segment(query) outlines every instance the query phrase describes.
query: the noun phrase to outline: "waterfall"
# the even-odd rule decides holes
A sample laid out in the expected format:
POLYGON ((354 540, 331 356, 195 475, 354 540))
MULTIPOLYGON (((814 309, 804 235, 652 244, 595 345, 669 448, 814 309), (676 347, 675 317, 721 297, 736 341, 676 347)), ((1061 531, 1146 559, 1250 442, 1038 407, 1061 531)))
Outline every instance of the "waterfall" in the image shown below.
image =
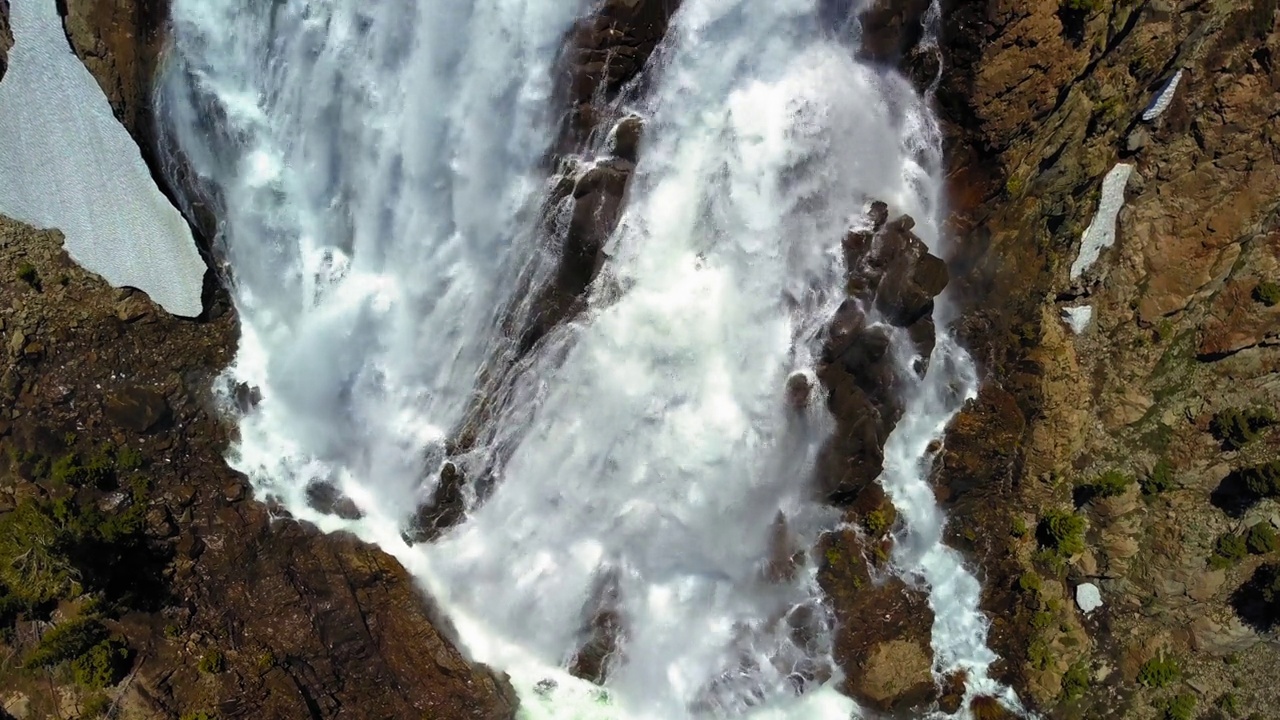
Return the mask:
MULTIPOLYGON (((240 437, 229 460, 265 495, 326 530, 348 529, 394 553, 444 607, 471 656, 511 673, 527 717, 677 718, 706 713, 767 718, 846 718, 857 710, 836 692, 829 623, 812 560, 779 577, 768 568, 780 529, 794 547, 808 548, 840 518, 814 499, 808 477, 832 423, 820 398, 801 408, 787 401, 788 378, 812 374, 826 324, 845 294, 840 239, 874 199, 917 217, 920 237, 937 247, 941 192, 938 139, 926 102, 900 77, 856 60, 850 41, 822 27, 817 0, 685 0, 663 45, 648 91, 626 102, 647 124, 627 203, 583 312, 516 362, 503 319, 525 300, 530 269, 555 263, 538 220, 547 190, 542 161, 555 136, 551 80, 560 44, 589 3, 563 0, 277 0, 174 0, 174 53, 158 98, 176 147, 222 215, 218 243, 242 325, 241 345, 226 385, 256 388, 261 399, 241 402, 240 437), (486 476, 489 491, 465 494, 466 519, 432 542, 410 545, 403 534, 415 509, 432 498, 452 440, 494 365, 510 361, 505 401, 490 414, 487 439, 450 462, 486 476), (602 625, 609 631, 600 687, 563 671, 602 625), (358 520, 322 514, 307 505, 308 487, 330 484, 360 507, 358 520)), ((940 538, 945 520, 929 488, 929 447, 977 384, 971 361, 943 330, 928 374, 910 387, 906 415, 888 441, 883 484, 906 521, 893 561, 900 574, 931 588, 936 671, 967 670, 973 692, 1000 692, 987 676, 986 622, 977 607, 980 586, 940 538)))

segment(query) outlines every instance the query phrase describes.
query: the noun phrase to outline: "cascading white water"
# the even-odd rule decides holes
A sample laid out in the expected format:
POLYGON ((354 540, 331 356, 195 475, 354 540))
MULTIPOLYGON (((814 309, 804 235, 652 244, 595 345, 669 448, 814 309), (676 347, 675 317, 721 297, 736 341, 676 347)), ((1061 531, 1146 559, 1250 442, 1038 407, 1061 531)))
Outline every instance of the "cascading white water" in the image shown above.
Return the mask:
MULTIPOLYGON (((921 219, 920 235, 936 247, 940 192, 936 139, 926 105, 904 80, 856 61, 849 43, 821 29, 815 0, 685 0, 668 37, 652 92, 634 109, 647 118, 646 143, 588 313, 550 336, 513 377, 515 405, 493 414, 505 446, 491 495, 435 544, 408 546, 400 534, 411 512, 431 495, 444 443, 474 400, 477 376, 508 347, 499 322, 528 266, 550 261, 537 247, 538 164, 552 137, 549 76, 566 30, 587 5, 563 0, 280 0, 175 0, 175 57, 160 99, 186 161, 219 192, 224 208, 222 239, 244 332, 232 380, 261 388, 262 401, 244 417, 233 461, 259 489, 325 529, 349 528, 395 554, 447 608, 471 654, 512 673, 529 717, 677 718, 704 711, 784 718, 847 718, 853 707, 830 690, 829 631, 811 566, 782 581, 767 574, 774 520, 781 512, 796 545, 807 548, 837 517, 811 500, 808 474, 831 423, 819 399, 800 410, 788 406, 785 387, 791 372, 811 372, 822 329, 844 293, 839 239, 872 198, 921 219), (608 682, 608 702, 558 669, 578 650, 600 586, 608 584, 624 631, 608 682), (308 508, 305 488, 315 480, 333 483, 365 511, 360 521, 343 521, 308 508)), ((910 390, 906 415, 886 447, 885 486, 906 521, 894 565, 931 587, 937 671, 968 670, 973 690, 992 691, 978 583, 940 539, 944 521, 928 485, 928 448, 976 384, 964 352, 942 331, 930 373, 910 390)))

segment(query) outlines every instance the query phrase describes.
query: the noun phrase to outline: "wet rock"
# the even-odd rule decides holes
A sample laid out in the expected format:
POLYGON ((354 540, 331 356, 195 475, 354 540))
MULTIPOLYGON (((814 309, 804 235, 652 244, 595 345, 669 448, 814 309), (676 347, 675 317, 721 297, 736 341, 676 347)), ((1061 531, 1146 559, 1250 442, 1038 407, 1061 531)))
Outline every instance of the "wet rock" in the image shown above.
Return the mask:
POLYGON ((835 312, 829 324, 818 376, 828 392, 829 408, 838 423, 821 461, 818 483, 821 491, 832 501, 844 505, 878 476, 883 465, 883 444, 902 413, 902 379, 890 353, 891 330, 876 320, 881 316, 891 325, 906 328, 917 353, 925 359, 932 351, 936 336, 932 319, 933 297, 945 288, 949 274, 942 260, 929 254, 922 241, 911 232, 915 222, 908 215, 888 222, 889 209, 883 202, 872 203, 868 213, 869 228, 852 231, 843 240, 849 296, 835 312))
POLYGON ((638 161, 639 146, 644 127, 643 119, 635 115, 631 115, 622 119, 616 124, 612 133, 612 152, 615 157, 634 163, 638 161))
MULTIPOLYGON (((848 677, 846 691, 862 701, 884 710, 904 711, 925 706, 934 698, 935 690, 929 671, 931 661, 928 652, 933 617, 926 594, 908 587, 895 577, 872 578, 870 563, 877 563, 887 550, 881 543, 865 548, 859 535, 851 530, 825 535, 819 546, 821 561, 818 580, 837 620, 834 638, 834 658, 848 677), (925 681, 920 681, 921 654, 925 681)), ((859 512, 866 512, 877 504, 875 498, 868 497, 859 512)), ((849 512, 845 518, 854 520, 849 512)))
POLYGON ((853 681, 859 697, 867 700, 874 706, 884 710, 913 707, 927 702, 935 690, 931 670, 931 654, 926 645, 900 640, 893 640, 877 645, 863 664, 861 674, 853 681))
POLYGON ((458 524, 464 519, 466 506, 466 487, 467 479, 461 468, 451 461, 442 466, 438 483, 431 500, 418 509, 411 527, 407 534, 407 540, 411 542, 427 542, 438 538, 445 530, 458 524))
POLYGON ((153 389, 135 385, 130 385, 108 392, 103 401, 103 411, 111 422, 125 429, 138 433, 146 433, 164 429, 170 420, 171 415, 169 405, 164 395, 153 389))
POLYGON ((308 504, 314 509, 322 514, 333 515, 346 520, 358 520, 364 515, 352 500, 344 495, 333 485, 329 483, 315 483, 307 487, 306 494, 308 504))
POLYGON ((670 19, 680 5, 679 0, 604 0, 594 14, 578 22, 570 33, 561 62, 564 68, 561 95, 566 96, 568 107, 555 148, 557 154, 572 152, 587 142, 608 110, 606 106, 621 92, 624 86, 636 80, 667 31, 670 19))
POLYGON ((623 659, 623 653, 626 637, 621 610, 621 599, 616 574, 606 572, 595 585, 583 615, 589 619, 580 631, 581 643, 569 665, 570 674, 600 685, 607 680, 610 670, 623 659))

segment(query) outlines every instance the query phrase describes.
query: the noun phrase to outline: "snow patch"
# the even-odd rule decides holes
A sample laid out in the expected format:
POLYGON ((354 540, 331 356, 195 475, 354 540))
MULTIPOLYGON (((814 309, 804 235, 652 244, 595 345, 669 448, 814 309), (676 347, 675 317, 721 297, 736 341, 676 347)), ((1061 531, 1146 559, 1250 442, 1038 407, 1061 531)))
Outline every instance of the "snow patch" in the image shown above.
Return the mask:
POLYGON ((1073 331, 1077 335, 1081 335, 1091 322, 1093 315, 1093 307, 1087 305, 1078 307, 1064 308, 1061 314, 1063 320, 1073 331))
POLYGON ((1098 586, 1092 583, 1086 583, 1078 586, 1076 590, 1076 602, 1083 613, 1088 614, 1102 606, 1104 604, 1098 586))
POLYGON ((115 285, 139 288, 168 311, 179 316, 199 316, 205 267, 186 221, 159 190, 143 161, 138 146, 113 114, 109 102, 90 73, 69 49, 54 0, 12 0, 10 9, 14 46, 9 55, 9 67, 0 88, 0 214, 42 228, 56 228, 64 232, 66 250, 76 262, 115 285))
POLYGON ((1113 245, 1115 241, 1117 216, 1124 204, 1126 187, 1134 166, 1120 162, 1104 178, 1097 212, 1082 237, 1080 252, 1070 271, 1070 279, 1076 280, 1097 261, 1102 249, 1113 245))
POLYGON ((1152 122, 1165 112, 1172 101, 1185 70, 1179 69, 1166 83, 1142 115, 1142 120, 1146 122, 1152 122))

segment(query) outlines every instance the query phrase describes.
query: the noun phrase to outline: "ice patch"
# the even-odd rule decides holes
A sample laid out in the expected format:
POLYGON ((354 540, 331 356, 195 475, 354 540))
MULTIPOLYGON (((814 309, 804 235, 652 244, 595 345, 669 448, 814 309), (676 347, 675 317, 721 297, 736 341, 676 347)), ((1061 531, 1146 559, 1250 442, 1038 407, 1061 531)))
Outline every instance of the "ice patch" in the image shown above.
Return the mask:
POLYGON ((1062 309, 1062 318, 1073 331, 1077 335, 1081 335, 1091 322, 1093 315, 1093 307, 1087 305, 1078 307, 1066 308, 1062 309))
POLYGON ((1115 241, 1117 215, 1125 203, 1124 191, 1133 169, 1133 165, 1121 163, 1113 167, 1104 178, 1097 212, 1082 237, 1080 252, 1070 271, 1070 279, 1076 280, 1097 261, 1102 249, 1113 245, 1115 241))
POLYGON ((1164 113, 1172 101, 1185 70, 1179 69, 1166 83, 1161 90, 1153 99, 1151 103, 1142 115, 1142 120, 1146 122, 1152 122, 1164 113))
POLYGON ((1103 602, 1098 586, 1092 583, 1086 583, 1078 586, 1076 590, 1076 602, 1083 613, 1088 614, 1103 606, 1103 602))
POLYGON ((11 0, 11 22, 15 42, 9 56, 10 65, 0 88, 0 214, 43 228, 58 228, 66 237, 66 249, 74 260, 115 286, 137 287, 174 315, 199 316, 205 267, 186 222, 154 183, 142 159, 139 148, 116 118, 96 81, 68 47, 54 0, 11 0))

